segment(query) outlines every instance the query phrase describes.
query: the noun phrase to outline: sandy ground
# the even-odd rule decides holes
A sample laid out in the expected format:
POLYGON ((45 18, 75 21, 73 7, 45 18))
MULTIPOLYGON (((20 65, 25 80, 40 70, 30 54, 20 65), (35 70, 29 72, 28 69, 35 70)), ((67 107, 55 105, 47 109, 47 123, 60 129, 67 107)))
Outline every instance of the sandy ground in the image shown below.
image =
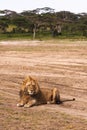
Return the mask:
POLYGON ((62 41, 58 41, 53 41, 4 41, 0 42, 0 126, 1 130, 37 130, 45 130, 43 129, 50 130, 87 130, 87 42, 85 41, 66 41, 60 40, 62 41), (50 87, 48 88, 57 87, 60 91, 61 95, 61 99, 70 99, 75 98, 76 100, 72 102, 64 102, 63 104, 57 105, 45 105, 37 106, 30 108, 18 108, 16 105, 19 99, 19 95, 18 95, 20 87, 22 81, 27 75, 31 75, 37 79, 40 85, 40 87, 50 87))

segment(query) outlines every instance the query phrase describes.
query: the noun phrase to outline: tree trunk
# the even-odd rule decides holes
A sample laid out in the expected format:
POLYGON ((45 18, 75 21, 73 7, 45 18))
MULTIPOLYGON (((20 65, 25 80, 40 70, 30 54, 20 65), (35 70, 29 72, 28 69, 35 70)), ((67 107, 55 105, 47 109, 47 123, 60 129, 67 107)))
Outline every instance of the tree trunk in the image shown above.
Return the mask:
POLYGON ((35 39, 36 35, 36 24, 34 24, 33 33, 33 41, 35 39))

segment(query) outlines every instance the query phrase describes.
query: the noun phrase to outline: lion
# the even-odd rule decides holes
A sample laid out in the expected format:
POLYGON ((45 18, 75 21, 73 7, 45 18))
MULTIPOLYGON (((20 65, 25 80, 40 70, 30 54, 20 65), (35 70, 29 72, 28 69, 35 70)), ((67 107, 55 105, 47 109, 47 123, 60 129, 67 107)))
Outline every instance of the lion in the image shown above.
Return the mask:
MULTIPOLYGON (((24 107, 22 106, 26 107, 30 107, 43 104, 59 104, 63 102, 60 100, 60 93, 58 89, 59 88, 55 88, 57 87, 51 89, 47 88, 40 88, 38 83, 35 79, 30 76, 29 76, 24 79, 26 80, 24 80, 19 93, 20 97, 20 100, 18 104, 16 105, 19 107, 24 107)), ((73 100, 75 99, 72 99, 69 101, 73 100)))
POLYGON ((33 99, 31 95, 37 95, 38 94, 40 89, 39 85, 35 79, 30 76, 27 76, 24 80, 21 87, 19 92, 20 100, 18 104, 16 105, 20 107, 21 107, 28 103, 28 101, 29 103, 31 99, 33 102, 34 97, 33 99), (29 91, 30 90, 32 91, 29 91))

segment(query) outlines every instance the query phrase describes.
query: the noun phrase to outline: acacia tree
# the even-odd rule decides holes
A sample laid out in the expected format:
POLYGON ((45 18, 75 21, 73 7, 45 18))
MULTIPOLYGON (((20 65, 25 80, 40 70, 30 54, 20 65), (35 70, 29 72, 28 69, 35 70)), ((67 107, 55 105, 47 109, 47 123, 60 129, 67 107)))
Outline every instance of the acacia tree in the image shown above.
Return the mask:
MULTIPOLYGON (((43 7, 45 8, 38 8, 34 10, 25 11, 21 13, 17 13, 9 10, 1 11, 0 12, 5 14, 3 17, 1 14, 0 19, 0 31, 3 33, 7 32, 8 25, 9 26, 15 28, 14 31, 22 33, 23 32, 27 32, 32 33, 33 40, 34 38, 35 40, 36 34, 46 34, 51 33, 54 35, 52 36, 57 36, 62 33, 63 34, 69 36, 66 34, 72 35, 70 34, 79 35, 86 35, 87 37, 87 13, 76 14, 66 11, 54 12, 54 9, 47 7, 43 7), (61 32, 61 28, 62 26, 62 30, 61 32)), ((12 31, 11 29, 10 33, 12 31)))
POLYGON ((34 40, 36 36, 36 32, 39 21, 39 14, 37 14, 38 10, 36 9, 37 10, 34 10, 30 11, 32 10, 22 12, 21 14, 27 19, 28 23, 29 23, 27 27, 29 27, 29 28, 33 34, 33 38, 34 40))
POLYGON ((6 30, 8 26, 9 21, 10 20, 4 17, 3 16, 0 20, 0 28, 4 34, 5 32, 6 34, 6 30))
POLYGON ((33 39, 35 39, 37 30, 40 30, 43 26, 46 30, 46 28, 51 26, 50 22, 51 23, 52 22, 53 24, 53 18, 52 17, 53 15, 52 14, 54 11, 54 9, 47 7, 43 8, 38 8, 34 10, 30 11, 26 11, 22 13, 22 15, 27 16, 28 19, 31 19, 32 23, 32 29, 33 35, 33 39))

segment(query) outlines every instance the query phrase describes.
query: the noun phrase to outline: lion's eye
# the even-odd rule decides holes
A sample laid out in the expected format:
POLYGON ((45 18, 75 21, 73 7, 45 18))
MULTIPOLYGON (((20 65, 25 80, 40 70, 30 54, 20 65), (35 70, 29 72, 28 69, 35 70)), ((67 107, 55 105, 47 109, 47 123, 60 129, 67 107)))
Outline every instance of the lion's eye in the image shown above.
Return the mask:
POLYGON ((30 86, 32 84, 29 82, 25 84, 27 85, 25 86, 30 86))
POLYGON ((35 83, 32 83, 32 86, 35 86, 35 83))

